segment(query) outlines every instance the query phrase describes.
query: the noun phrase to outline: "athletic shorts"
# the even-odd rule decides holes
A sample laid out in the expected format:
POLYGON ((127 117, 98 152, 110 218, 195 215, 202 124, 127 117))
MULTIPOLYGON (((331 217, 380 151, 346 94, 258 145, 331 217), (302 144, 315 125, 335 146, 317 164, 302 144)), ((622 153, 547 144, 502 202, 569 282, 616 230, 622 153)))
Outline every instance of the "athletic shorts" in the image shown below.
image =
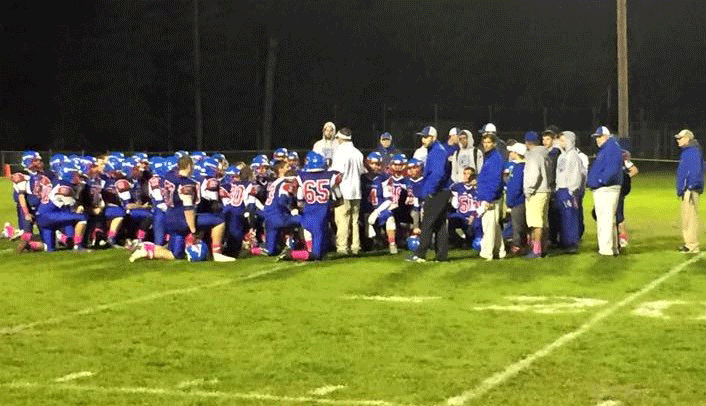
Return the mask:
POLYGON ((550 193, 546 192, 538 192, 526 199, 525 207, 526 211, 526 220, 528 228, 544 228, 548 223, 548 206, 550 193))

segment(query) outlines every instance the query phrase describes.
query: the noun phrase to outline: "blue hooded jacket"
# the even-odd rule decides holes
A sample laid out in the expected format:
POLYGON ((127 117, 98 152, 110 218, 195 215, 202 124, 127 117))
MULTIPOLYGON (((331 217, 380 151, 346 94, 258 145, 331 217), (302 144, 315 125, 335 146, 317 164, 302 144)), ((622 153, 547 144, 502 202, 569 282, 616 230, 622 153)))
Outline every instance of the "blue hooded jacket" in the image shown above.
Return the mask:
POLYGON ((704 184, 704 162, 702 150, 697 140, 691 140, 681 151, 679 164, 677 169, 676 178, 676 193, 681 198, 686 190, 693 190, 703 194, 704 184))
POLYGON ((439 192, 448 185, 451 175, 451 163, 448 158, 448 151, 441 142, 436 141, 430 146, 424 169, 424 184, 421 189, 422 196, 419 198, 424 199, 439 192))
POLYGON ((478 200, 488 202, 494 201, 500 198, 503 192, 503 181, 502 177, 505 164, 505 160, 495 148, 485 154, 483 166, 477 178, 478 190, 478 200))
POLYGON ((623 174, 622 170, 623 166, 622 149, 614 137, 609 137, 604 144, 600 147, 593 165, 590 166, 587 176, 587 187, 591 189, 597 189, 602 187, 622 185, 623 178, 623 174))

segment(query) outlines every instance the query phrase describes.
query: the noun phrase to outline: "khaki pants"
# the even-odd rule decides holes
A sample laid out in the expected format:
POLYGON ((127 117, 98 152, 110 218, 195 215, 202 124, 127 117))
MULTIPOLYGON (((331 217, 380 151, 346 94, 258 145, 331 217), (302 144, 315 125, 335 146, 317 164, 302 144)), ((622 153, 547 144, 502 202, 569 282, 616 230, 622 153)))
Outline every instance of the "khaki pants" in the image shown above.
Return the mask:
POLYGON ((596 215, 597 231, 599 254, 608 256, 618 254, 618 248, 616 214, 620 192, 620 185, 599 188, 593 191, 596 215))
POLYGON ((699 243, 698 236, 699 230, 698 207, 699 193, 692 190, 686 190, 682 198, 681 208, 682 224, 682 230, 685 247, 691 251, 699 250, 699 243))
POLYGON ((344 200, 342 204, 335 208, 335 220, 337 228, 337 250, 340 254, 348 252, 348 246, 349 236, 351 236, 350 252, 358 253, 360 249, 359 225, 358 224, 360 208, 360 199, 354 200, 344 200))
POLYGON ((506 252, 500 224, 501 214, 502 216, 503 198, 490 202, 493 208, 485 211, 482 216, 481 221, 483 232, 483 236, 481 240, 481 244, 480 257, 487 259, 493 259, 494 257, 503 258, 506 256, 506 252))

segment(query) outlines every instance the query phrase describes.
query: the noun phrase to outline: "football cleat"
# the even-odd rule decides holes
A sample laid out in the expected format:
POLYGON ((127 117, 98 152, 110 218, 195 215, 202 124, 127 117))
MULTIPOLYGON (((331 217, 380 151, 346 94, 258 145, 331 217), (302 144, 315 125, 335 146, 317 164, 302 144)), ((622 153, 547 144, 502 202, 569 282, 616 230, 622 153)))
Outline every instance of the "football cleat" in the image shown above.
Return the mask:
POLYGON ((232 262, 236 261, 236 258, 235 258, 218 253, 213 253, 213 258, 214 262, 232 262))

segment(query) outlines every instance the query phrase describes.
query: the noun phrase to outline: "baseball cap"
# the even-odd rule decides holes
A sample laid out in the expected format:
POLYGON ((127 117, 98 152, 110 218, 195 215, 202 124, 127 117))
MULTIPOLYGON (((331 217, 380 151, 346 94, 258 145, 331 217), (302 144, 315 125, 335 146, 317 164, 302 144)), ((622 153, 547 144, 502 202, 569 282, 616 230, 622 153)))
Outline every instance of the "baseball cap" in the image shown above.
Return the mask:
POLYGON ((611 133, 609 129, 605 126, 599 126, 592 135, 592 137, 598 137, 606 135, 611 135, 611 133))
POLYGON ((449 136, 456 136, 461 134, 461 129, 457 127, 454 127, 449 130, 449 136))
POLYGON ((693 140, 694 136, 693 132, 687 129, 684 129, 682 130, 674 136, 676 139, 680 139, 684 137, 686 137, 691 140, 692 138, 693 140))
POLYGON ((437 136, 437 132, 435 128, 432 126, 428 126, 423 128, 421 132, 415 133, 419 136, 425 137, 430 136, 437 136))
POLYGON ((385 132, 381 134, 379 138, 381 139, 379 140, 392 140, 392 136, 389 132, 385 132))
POLYGON ((351 140, 351 136, 349 135, 344 134, 340 131, 336 133, 335 138, 339 138, 345 140, 351 140))
POLYGON ((538 142, 539 140, 539 135, 534 131, 529 131, 524 134, 524 140, 527 142, 538 142))
POLYGON ((481 129, 481 133, 484 134, 489 133, 496 134, 497 132, 496 126, 492 123, 488 123, 481 129))
POLYGON ((458 134, 460 135, 464 135, 470 138, 472 137, 472 134, 470 130, 464 129, 458 134))
POLYGON ((514 152, 520 155, 524 156, 526 155, 527 149, 526 145, 522 143, 517 142, 507 147, 508 152, 514 152))

